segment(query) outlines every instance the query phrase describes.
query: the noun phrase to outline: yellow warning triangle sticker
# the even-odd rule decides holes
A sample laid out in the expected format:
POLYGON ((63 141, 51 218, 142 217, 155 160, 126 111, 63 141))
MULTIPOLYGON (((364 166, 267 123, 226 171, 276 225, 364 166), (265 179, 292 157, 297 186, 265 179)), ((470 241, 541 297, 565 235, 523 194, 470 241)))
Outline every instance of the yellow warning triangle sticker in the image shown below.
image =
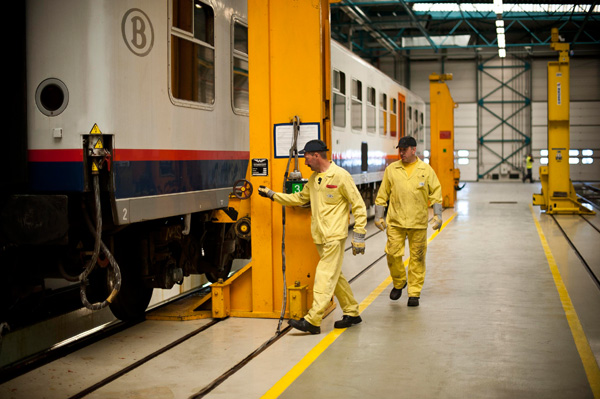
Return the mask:
POLYGON ((103 149, 103 145, 102 140, 101 138, 98 138, 98 140, 94 146, 94 149, 103 149))
POLYGON ((96 162, 94 161, 92 164, 92 172, 98 172, 98 170, 99 170, 96 162))
POLYGON ((102 134, 102 133, 96 123, 95 123, 92 129, 91 128, 90 134, 102 134))

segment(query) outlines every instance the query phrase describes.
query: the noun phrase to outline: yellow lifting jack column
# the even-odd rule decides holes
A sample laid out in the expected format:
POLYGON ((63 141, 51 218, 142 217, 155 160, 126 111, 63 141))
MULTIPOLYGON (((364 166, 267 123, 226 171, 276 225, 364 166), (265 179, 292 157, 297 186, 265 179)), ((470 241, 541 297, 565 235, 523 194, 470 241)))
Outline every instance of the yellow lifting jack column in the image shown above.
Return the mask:
POLYGON ((449 89, 445 81, 452 80, 452 74, 434 74, 429 75, 430 87, 430 138, 431 142, 430 147, 431 154, 430 159, 430 165, 434 170, 440 182, 442 189, 442 207, 453 207, 456 200, 456 193, 460 176, 460 170, 454 168, 454 110, 457 106, 451 97, 449 89))
POLYGON ((248 0, 250 136, 250 162, 248 177, 254 188, 254 195, 250 197, 252 261, 225 282, 212 284, 212 317, 222 318, 227 316, 277 318, 286 309, 285 317, 303 318, 312 302, 312 292, 315 270, 319 257, 311 236, 310 208, 291 207, 285 209, 285 227, 284 231, 282 206, 258 195, 257 188, 263 184, 277 192, 302 188, 302 178, 307 179, 312 173, 302 160, 290 159, 290 149, 297 136, 297 150, 301 150, 309 139, 322 139, 331 148, 329 127, 330 59, 329 3, 325 0, 248 0), (285 245, 286 284, 284 288, 282 268, 283 260, 282 237, 285 232, 285 245), (292 178, 283 183, 287 170, 292 178))
POLYGON ((559 42, 558 28, 552 28, 551 35, 551 48, 559 52, 558 61, 548 62, 548 165, 540 167, 539 172, 542 185, 542 193, 533 195, 533 205, 538 205, 549 214, 593 214, 596 213, 586 208, 579 203, 570 178, 569 153, 570 141, 570 97, 569 44, 559 42))

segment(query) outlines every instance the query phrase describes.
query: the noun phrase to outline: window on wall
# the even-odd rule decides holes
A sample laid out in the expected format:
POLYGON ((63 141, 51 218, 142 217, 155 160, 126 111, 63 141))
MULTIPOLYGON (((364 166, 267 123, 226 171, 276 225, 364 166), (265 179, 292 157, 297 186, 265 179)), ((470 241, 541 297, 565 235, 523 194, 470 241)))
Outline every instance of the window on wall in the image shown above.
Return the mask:
POLYGON ((367 127, 367 132, 371 133, 375 133, 376 129, 376 92, 375 88, 369 87, 367 89, 367 107, 366 111, 367 127))
POLYGON ((248 114, 249 110, 249 79, 248 56, 248 29, 246 25, 239 21, 234 20, 233 25, 232 68, 232 100, 233 108, 236 113, 248 114))
POLYGON ((339 127, 346 127, 346 86, 345 73, 334 69, 332 78, 333 82, 333 125, 339 127))
POLYGON ((379 131, 381 135, 386 135, 387 133, 388 128, 387 119, 387 96, 385 93, 381 93, 380 98, 380 116, 379 131))
POLYGON ((172 94, 175 98, 210 105, 214 104, 215 98, 215 79, 214 64, 215 58, 214 35, 214 13, 212 8, 199 0, 173 0, 173 23, 171 31, 171 88, 172 94))
POLYGON ((362 130, 362 103, 363 99, 362 94, 362 85, 361 81, 352 78, 352 98, 351 109, 352 129, 358 130, 362 130))
POLYGON ((390 101, 390 136, 392 137, 396 137, 397 135, 397 101, 395 98, 391 98, 390 101))

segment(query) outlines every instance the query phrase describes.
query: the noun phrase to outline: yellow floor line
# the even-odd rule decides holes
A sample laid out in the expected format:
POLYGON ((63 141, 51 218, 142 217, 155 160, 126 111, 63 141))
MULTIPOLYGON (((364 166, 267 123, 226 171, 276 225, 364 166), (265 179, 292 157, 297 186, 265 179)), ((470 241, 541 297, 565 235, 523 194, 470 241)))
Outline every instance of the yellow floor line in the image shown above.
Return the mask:
POLYGON ((584 368, 595 399, 600 399, 600 369, 589 344, 571 300, 547 241, 533 210, 531 203, 530 208, 545 254, 562 304, 562 305, 584 368))
MULTIPOLYGON (((304 371, 347 329, 333 329, 330 333, 325 336, 316 346, 268 391, 261 397, 264 399, 276 398, 304 372, 304 371)), ((393 279, 389 276, 360 303, 359 308, 361 314, 380 294, 384 290, 390 285, 393 279)), ((428 240, 428 243, 438 235, 456 215, 456 211, 442 226, 440 230, 434 232, 428 240)), ((409 258, 404 261, 404 266, 408 266, 409 258)))

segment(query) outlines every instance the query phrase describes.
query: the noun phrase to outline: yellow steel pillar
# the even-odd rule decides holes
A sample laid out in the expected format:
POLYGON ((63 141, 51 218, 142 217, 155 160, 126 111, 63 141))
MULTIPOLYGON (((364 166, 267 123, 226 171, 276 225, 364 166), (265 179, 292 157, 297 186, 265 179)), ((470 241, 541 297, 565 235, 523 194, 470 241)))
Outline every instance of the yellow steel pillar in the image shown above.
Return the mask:
POLYGON ((584 207, 579 203, 570 178, 569 152, 570 144, 570 134, 569 130, 570 118, 569 44, 559 42, 558 28, 552 28, 551 39, 551 48, 559 52, 558 61, 548 62, 548 165, 540 167, 540 178, 542 185, 542 194, 533 194, 533 205, 538 205, 549 214, 593 214, 594 212, 584 207))
MULTIPOLYGON (((331 147, 329 128, 330 58, 329 3, 325 0, 248 0, 250 116, 250 169, 248 173, 255 193, 251 198, 252 262, 222 284, 213 284, 213 317, 237 316, 242 317, 279 317, 282 306, 284 288, 293 292, 288 298, 294 311, 293 318, 302 318, 306 310, 307 304, 311 304, 315 268, 319 258, 310 233, 310 208, 286 208, 285 241, 287 287, 283 287, 282 260, 282 206, 257 195, 257 189, 262 184, 278 192, 284 192, 284 177, 287 167, 292 127, 291 122, 298 117, 301 123, 298 150, 303 149, 303 143, 313 138, 321 138, 331 147), (222 305, 214 309, 216 297, 222 305), (223 300, 223 295, 230 295, 230 301, 223 300), (229 285, 229 294, 225 289, 229 285)), ((299 169, 305 180, 312 173, 300 158, 299 169)), ((290 172, 295 164, 292 159, 290 172)))
POLYGON ((456 106, 451 96, 445 80, 452 80, 452 74, 444 74, 440 75, 434 73, 429 76, 430 87, 430 165, 434 170, 439 180, 442 187, 442 207, 453 207, 456 200, 456 187, 460 178, 460 170, 454 168, 454 109, 456 106))

